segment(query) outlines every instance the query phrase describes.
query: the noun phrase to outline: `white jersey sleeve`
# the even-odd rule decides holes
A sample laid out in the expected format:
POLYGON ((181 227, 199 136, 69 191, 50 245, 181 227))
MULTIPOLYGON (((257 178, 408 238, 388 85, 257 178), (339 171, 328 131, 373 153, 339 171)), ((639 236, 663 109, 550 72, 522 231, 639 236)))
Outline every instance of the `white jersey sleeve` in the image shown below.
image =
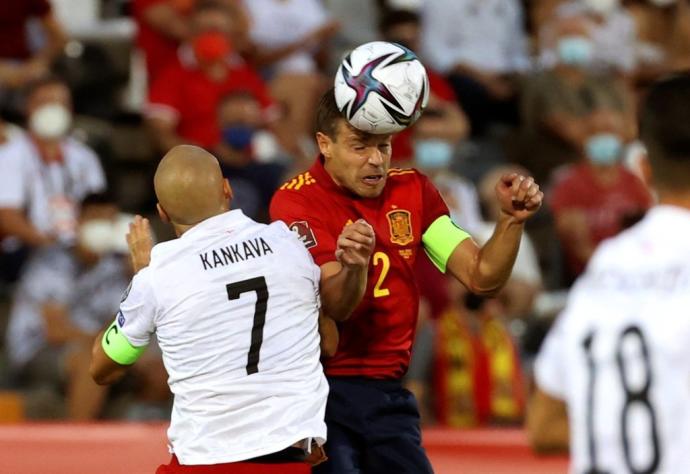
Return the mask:
POLYGON ((26 174, 25 168, 26 162, 21 153, 21 148, 22 140, 14 140, 4 145, 0 146, 0 167, 3 171, 0 174, 0 208, 24 208, 28 194, 27 183, 25 178, 26 174))
POLYGON ((148 345, 155 328, 156 300, 150 280, 151 276, 149 268, 144 268, 137 273, 124 293, 117 317, 117 323, 122 333, 133 346, 140 347, 148 345))
POLYGON ((560 399, 565 399, 567 392, 567 367, 565 363, 563 350, 564 334, 563 325, 560 323, 561 319, 557 318, 542 344, 534 365, 534 373, 537 384, 544 392, 553 397, 560 399))

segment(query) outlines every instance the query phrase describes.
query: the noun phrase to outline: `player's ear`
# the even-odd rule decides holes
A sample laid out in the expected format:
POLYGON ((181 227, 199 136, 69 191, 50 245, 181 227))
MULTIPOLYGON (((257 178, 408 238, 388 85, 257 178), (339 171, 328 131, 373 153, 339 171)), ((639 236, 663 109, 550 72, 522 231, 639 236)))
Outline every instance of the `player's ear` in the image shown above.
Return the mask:
POLYGON ((232 201, 232 200, 234 196, 233 191, 228 179, 227 178, 223 180, 223 192, 225 197, 229 202, 232 201))
POLYGON ((319 149, 320 153, 326 158, 330 158, 331 154, 331 148, 333 144, 333 140, 327 135, 321 132, 316 132, 316 139, 319 149))
POLYGON ((163 222, 170 223, 171 221, 167 213, 166 212, 158 202, 156 205, 159 216, 163 222))

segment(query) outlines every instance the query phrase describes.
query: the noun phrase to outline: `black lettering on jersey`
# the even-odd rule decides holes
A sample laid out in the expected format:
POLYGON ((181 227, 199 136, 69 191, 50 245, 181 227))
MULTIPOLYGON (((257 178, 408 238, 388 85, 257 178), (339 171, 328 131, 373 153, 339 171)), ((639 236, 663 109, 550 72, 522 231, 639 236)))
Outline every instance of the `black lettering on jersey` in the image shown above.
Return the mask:
POLYGON ((254 258, 255 258, 255 255, 253 254, 249 245, 247 241, 243 242, 243 247, 245 259, 254 258))
POLYGON ((262 249, 263 254, 265 255, 270 252, 271 253, 273 253, 272 249, 270 247, 263 238, 260 238, 262 249))
POLYGON ((223 256, 225 265, 227 265, 230 263, 235 263, 230 250, 228 247, 224 247, 220 249, 220 250, 223 256))
POLYGON ((213 250, 212 252, 213 256, 213 260, 214 268, 218 266, 219 265, 223 266, 224 265, 221 259, 216 250, 213 250))
POLYGON ((204 269, 205 270, 213 268, 213 267, 209 262, 207 253, 205 253, 199 255, 201 259, 204 269))
POLYGON ((199 255, 203 265, 204 270, 214 269, 218 267, 223 267, 230 264, 242 262, 248 259, 261 257, 274 252, 263 238, 259 238, 246 241, 233 245, 227 246, 207 252, 199 255))

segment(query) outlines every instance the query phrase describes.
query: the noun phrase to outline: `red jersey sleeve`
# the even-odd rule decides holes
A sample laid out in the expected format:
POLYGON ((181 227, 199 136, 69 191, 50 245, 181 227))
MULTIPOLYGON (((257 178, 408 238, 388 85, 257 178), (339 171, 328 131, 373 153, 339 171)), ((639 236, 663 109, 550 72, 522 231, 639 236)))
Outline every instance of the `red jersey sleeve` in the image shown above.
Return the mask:
POLYGON ((428 178, 420 173, 422 184, 423 220, 422 218, 422 233, 439 217, 450 214, 447 206, 439 192, 428 178))
POLYGON ((308 196, 298 191, 278 190, 271 201, 269 212, 271 220, 282 220, 293 232, 297 233, 299 237, 311 254, 316 264, 320 266, 331 261, 335 261, 335 253, 338 236, 329 230, 329 226, 315 212, 313 203, 308 196))

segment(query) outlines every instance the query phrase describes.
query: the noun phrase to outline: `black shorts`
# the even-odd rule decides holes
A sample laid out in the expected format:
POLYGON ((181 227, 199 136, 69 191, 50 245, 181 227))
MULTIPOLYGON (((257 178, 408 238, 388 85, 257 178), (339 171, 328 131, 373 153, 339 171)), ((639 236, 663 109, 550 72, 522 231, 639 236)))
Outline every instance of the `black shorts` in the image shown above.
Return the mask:
POLYGON ((357 377, 328 377, 330 388, 326 413, 326 421, 328 428, 328 438, 325 448, 329 460, 313 469, 314 474, 423 474, 434 473, 421 442, 418 407, 414 396, 404 388, 399 380, 380 380, 357 377))

